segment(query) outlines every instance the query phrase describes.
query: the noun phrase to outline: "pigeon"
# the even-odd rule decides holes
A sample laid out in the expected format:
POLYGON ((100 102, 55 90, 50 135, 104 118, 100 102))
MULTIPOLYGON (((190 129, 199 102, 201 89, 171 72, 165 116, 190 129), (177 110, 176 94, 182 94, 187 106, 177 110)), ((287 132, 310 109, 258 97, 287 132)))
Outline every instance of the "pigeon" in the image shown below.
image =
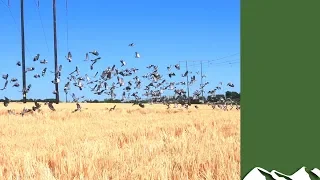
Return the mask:
POLYGON ((48 105, 49 109, 53 111, 56 111, 53 105, 53 102, 49 102, 48 105))
POLYGON ((19 60, 16 64, 17 66, 21 66, 21 62, 19 60))
POLYGON ((188 75, 188 71, 186 71, 182 76, 182 77, 186 77, 188 75))
POLYGON ((10 100, 6 97, 3 98, 5 98, 4 102, 3 102, 5 107, 7 107, 9 104, 10 100))
POLYGON ((6 81, 3 88, 1 89, 0 90, 5 90, 7 87, 7 85, 9 81, 7 79, 6 81))
POLYGON ((19 80, 15 78, 11 78, 10 82, 15 82, 19 80))
POLYGON ((40 109, 41 105, 36 101, 34 102, 35 104, 36 105, 32 107, 32 110, 35 111, 40 109))
POLYGON ((15 113, 15 111, 10 109, 8 110, 8 114, 14 115, 15 113))
POLYGON ((40 63, 43 64, 47 64, 49 62, 45 59, 43 60, 41 60, 40 63))
POLYGON ((44 76, 46 72, 47 68, 44 68, 42 71, 42 76, 44 76))
POLYGON ((127 63, 123 60, 120 60, 121 64, 121 67, 125 66, 126 64, 127 63))
POLYGON ((118 84, 121 86, 125 85, 124 84, 124 79, 119 77, 118 75, 117 79, 118 81, 117 85, 118 84))
POLYGON ((114 107, 110 108, 109 112, 115 110, 116 106, 115 104, 114 107))
POLYGON ((9 75, 10 74, 5 74, 1 76, 3 77, 2 78, 6 80, 8 79, 9 75))
POLYGON ((90 53, 96 56, 100 56, 99 55, 98 51, 94 50, 94 51, 88 53, 90 53))
POLYGON ((29 92, 32 86, 30 83, 25 90, 24 88, 22 92, 25 94, 29 92))
POLYGON ((22 112, 20 113, 23 117, 24 115, 24 114, 32 111, 32 109, 28 109, 24 107, 22 112))
POLYGON ((232 87, 234 87, 234 84, 230 82, 227 84, 227 86, 232 87))
POLYGON ((140 58, 140 54, 137 52, 135 52, 135 58, 140 58))
POLYGON ((12 87, 19 87, 20 85, 17 81, 15 84, 14 83, 12 87))
POLYGON ((172 76, 175 76, 175 73, 170 73, 169 75, 170 79, 172 76))
POLYGON ((145 106, 145 105, 141 103, 137 104, 142 108, 146 107, 145 106))
POLYGON ((33 67, 29 68, 26 68, 25 73, 27 73, 29 71, 34 71, 36 69, 33 67))
POLYGON ((95 79, 98 73, 97 71, 96 74, 95 73, 94 77, 95 79))
POLYGON ((40 54, 37 54, 33 59, 33 61, 38 61, 40 56, 40 54))
POLYGON ((72 55, 70 51, 69 50, 67 57, 66 55, 66 59, 70 62, 72 61, 72 55))
POLYGON ((97 61, 101 59, 101 57, 99 57, 93 60, 90 60, 93 62, 90 67, 91 70, 93 70, 93 66, 97 61))
POLYGON ((81 111, 81 107, 79 103, 77 101, 76 106, 76 108, 73 112, 73 113, 79 111, 81 111))
POLYGON ((56 84, 60 83, 60 78, 56 77, 58 78, 56 78, 50 82, 54 83, 52 84, 56 84))
POLYGON ((130 43, 128 46, 132 47, 136 44, 133 43, 130 43))
POLYGON ((88 61, 89 59, 89 55, 90 54, 86 53, 86 56, 84 61, 88 61))

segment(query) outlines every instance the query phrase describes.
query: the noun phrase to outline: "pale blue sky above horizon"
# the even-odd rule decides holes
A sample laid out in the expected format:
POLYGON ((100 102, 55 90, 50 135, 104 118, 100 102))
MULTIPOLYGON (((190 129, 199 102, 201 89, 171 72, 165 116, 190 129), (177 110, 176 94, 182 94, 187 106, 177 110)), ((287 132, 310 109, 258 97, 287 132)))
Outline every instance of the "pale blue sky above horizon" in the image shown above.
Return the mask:
MULTIPOLYGON (((60 90, 61 101, 66 99, 62 88, 66 82, 66 74, 74 70, 77 64, 80 69, 81 75, 87 74, 93 76, 96 71, 100 72, 113 64, 120 68, 120 59, 125 59, 128 68, 135 67, 139 69, 137 75, 142 76, 151 70, 144 68, 151 64, 158 65, 162 74, 167 74, 166 67, 189 59, 189 71, 195 72, 200 71, 199 63, 190 61, 213 60, 232 55, 240 52, 240 1, 236 0, 223 1, 213 0, 187 1, 148 1, 144 0, 128 1, 115 1, 93 0, 86 4, 82 1, 68 0, 68 15, 66 15, 66 1, 57 0, 57 25, 58 47, 58 62, 63 65, 63 75, 60 90), (102 58, 95 66, 93 72, 89 68, 89 63, 84 61, 85 53, 94 50, 98 50, 102 58), (65 58, 69 48, 73 55, 73 60, 70 64, 65 58), (134 58, 135 50, 140 53, 141 59, 134 58), (132 42, 137 45, 132 48, 127 45, 132 42)), ((52 1, 39 0, 39 16, 36 4, 38 0, 25 0, 25 30, 26 52, 26 67, 35 67, 35 71, 27 73, 27 84, 32 84, 32 88, 26 98, 54 98, 53 92, 54 86, 51 82, 55 76, 49 71, 54 69, 53 38, 53 30, 52 1), (41 58, 49 61, 47 66, 31 60, 38 52, 41 58), (36 80, 33 75, 41 72, 44 67, 48 67, 47 76, 36 80), (44 29, 42 29, 40 17, 41 17, 44 29)), ((5 96, 12 99, 22 99, 21 67, 15 65, 21 58, 20 15, 20 1, 9 0, 12 16, 5 4, 8 4, 8 0, 0 0, 0 27, 1 31, 0 42, 2 61, 0 68, 1 75, 8 73, 10 79, 14 77, 18 78, 21 85, 21 88, 13 88, 11 82, 6 90, 1 91, 0 99, 5 96)), ((203 66, 203 73, 207 76, 203 81, 211 83, 204 89, 208 92, 217 86, 220 81, 224 83, 233 82, 236 87, 229 90, 240 92, 240 53, 230 57, 214 61, 210 66, 205 62, 203 66)), ((82 91, 72 86, 70 93, 74 92, 78 97, 83 95, 90 99, 99 99, 110 98, 106 95, 100 96, 91 93, 88 88, 82 91)), ((179 81, 186 81, 180 76, 186 69, 181 62, 182 68, 172 80, 179 81)), ((200 80, 198 75, 197 83, 190 88, 191 94, 199 88, 200 80)), ((5 80, 1 78, 0 83, 0 89, 4 84, 5 80)), ((123 91, 117 90, 118 99, 123 91)), ((132 79, 134 75, 125 79, 132 79)))

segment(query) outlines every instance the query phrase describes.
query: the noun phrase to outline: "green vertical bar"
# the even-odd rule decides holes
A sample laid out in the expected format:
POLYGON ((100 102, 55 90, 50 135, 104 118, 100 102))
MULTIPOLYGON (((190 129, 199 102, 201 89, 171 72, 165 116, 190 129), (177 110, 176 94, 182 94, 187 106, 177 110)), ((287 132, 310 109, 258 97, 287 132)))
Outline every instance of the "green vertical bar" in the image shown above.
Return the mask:
POLYGON ((241 175, 242 179, 253 167, 260 167, 269 171, 276 170, 286 174, 292 174, 305 165, 307 169, 320 168, 320 159, 318 155, 320 151, 320 96, 318 95, 320 87, 320 4, 320 0, 308 0, 304 1, 292 0, 241 0, 241 7, 241 106, 241 175))

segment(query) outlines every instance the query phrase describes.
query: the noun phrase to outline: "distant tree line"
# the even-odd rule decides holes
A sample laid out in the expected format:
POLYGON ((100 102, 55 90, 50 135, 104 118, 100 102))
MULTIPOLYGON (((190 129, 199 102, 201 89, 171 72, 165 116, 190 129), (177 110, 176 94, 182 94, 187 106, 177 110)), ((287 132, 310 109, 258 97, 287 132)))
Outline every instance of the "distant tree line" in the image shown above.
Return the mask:
MULTIPOLYGON (((240 103, 240 93, 235 92, 227 91, 225 95, 221 94, 218 94, 213 97, 211 96, 204 97, 204 99, 201 98, 201 97, 198 99, 193 99, 191 95, 190 99, 190 103, 195 104, 199 104, 208 102, 217 101, 221 98, 225 98, 224 97, 232 99, 235 102, 240 103)), ((131 103, 136 102, 133 100, 125 101, 123 102, 119 99, 112 99, 96 100, 86 99, 88 100, 84 100, 88 103, 131 103)), ((28 99, 25 101, 30 102, 34 102, 35 100, 38 102, 46 102, 55 101, 55 99, 53 98, 51 99, 28 99)), ((146 100, 142 100, 139 102, 146 103, 150 102, 150 99, 144 99, 146 100)), ((9 100, 12 102, 23 102, 23 99, 19 100, 9 100)), ((168 101, 174 101, 174 97, 172 96, 167 98, 170 100, 168 101)), ((0 99, 0 102, 4 102, 4 99, 0 99)))

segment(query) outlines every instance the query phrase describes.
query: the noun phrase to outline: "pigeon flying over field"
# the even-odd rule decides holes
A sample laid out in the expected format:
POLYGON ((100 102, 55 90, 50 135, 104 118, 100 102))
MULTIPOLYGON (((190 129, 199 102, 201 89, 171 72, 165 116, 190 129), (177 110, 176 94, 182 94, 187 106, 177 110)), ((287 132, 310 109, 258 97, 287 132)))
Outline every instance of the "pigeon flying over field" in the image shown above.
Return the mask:
POLYGON ((6 80, 8 79, 9 75, 8 74, 4 74, 3 76, 2 74, 2 78, 6 80))
POLYGON ((11 87, 19 87, 21 85, 17 82, 11 87))
POLYGON ((145 106, 145 105, 141 103, 137 104, 142 108, 146 107, 145 106))
POLYGON ((135 52, 135 58, 140 58, 140 54, 137 52, 135 52))
POLYGON ((3 102, 5 107, 7 107, 9 104, 10 100, 6 97, 3 98, 5 98, 4 102, 3 102))
POLYGON ((49 102, 48 105, 49 109, 53 111, 56 111, 53 105, 53 102, 49 102))
POLYGON ((45 59, 43 60, 41 60, 40 63, 43 64, 47 64, 49 62, 45 59))
POLYGON ((109 112, 115 110, 116 106, 115 104, 114 107, 110 108, 109 112))
POLYGON ((33 102, 35 103, 35 106, 32 107, 33 111, 39 110, 41 106, 37 101, 33 102))
POLYGON ((57 84, 60 83, 60 78, 58 77, 51 81, 53 84, 57 84))
POLYGON ((15 114, 15 111, 10 109, 8 110, 8 114, 13 115, 15 114))
POLYGON ((91 64, 90 69, 93 70, 93 66, 97 61, 101 59, 101 57, 99 57, 90 61, 94 62, 91 64))
POLYGON ((130 43, 128 46, 132 47, 136 44, 133 43, 130 43))
POLYGON ((3 90, 7 88, 7 85, 9 81, 7 79, 6 81, 3 88, 1 89, 0 90, 3 90))
POLYGON ((26 68, 25 74, 26 73, 29 71, 32 71, 36 69, 33 67, 29 68, 26 68))
POLYGON ((125 85, 124 84, 124 79, 119 77, 118 75, 117 79, 118 81, 117 85, 118 84, 121 86, 125 85))
POLYGON ((70 51, 69 50, 67 57, 66 55, 66 59, 70 62, 72 61, 72 55, 70 51))
POLYGON ((126 64, 127 63, 123 60, 120 60, 121 64, 121 67, 125 66, 126 64))
POLYGON ((170 79, 172 76, 175 76, 175 73, 170 73, 169 75, 170 79))
POLYGON ((38 61, 40 56, 40 54, 37 54, 33 59, 33 61, 38 61))
POLYGON ((175 67, 177 70, 180 70, 180 65, 178 64, 176 64, 175 67))
POLYGON ((77 101, 76 106, 76 108, 73 112, 73 113, 79 111, 81 111, 81 107, 79 103, 77 101))
POLYGON ((170 71, 172 66, 171 65, 167 67, 167 70, 170 71))
POLYGON ((86 53, 85 60, 83 61, 88 61, 89 59, 89 55, 90 54, 86 53))
POLYGON ((24 115, 24 114, 32 111, 32 109, 28 109, 24 107, 22 112, 20 113, 23 117, 24 115))
POLYGON ((26 89, 24 89, 22 90, 23 94, 27 94, 30 90, 32 86, 33 85, 29 84, 26 89))
POLYGON ((40 75, 39 74, 35 74, 34 77, 35 78, 40 78, 40 75))
POLYGON ((46 72, 47 68, 44 68, 42 71, 42 76, 44 76, 46 72))
POLYGON ((17 66, 21 66, 21 62, 19 60, 16 64, 17 66))
POLYGON ((98 51, 94 50, 94 51, 88 53, 90 53, 96 56, 100 56, 99 55, 98 51))
POLYGON ((234 87, 234 84, 230 82, 227 84, 227 86, 232 87, 234 87))
POLYGON ((96 75, 95 73, 94 77, 95 79, 98 74, 98 72, 96 72, 96 75))
POLYGON ((186 71, 182 76, 182 77, 186 77, 188 75, 188 71, 186 71))
POLYGON ((9 83, 18 81, 18 79, 14 78, 13 78, 9 81, 11 82, 9 83))

